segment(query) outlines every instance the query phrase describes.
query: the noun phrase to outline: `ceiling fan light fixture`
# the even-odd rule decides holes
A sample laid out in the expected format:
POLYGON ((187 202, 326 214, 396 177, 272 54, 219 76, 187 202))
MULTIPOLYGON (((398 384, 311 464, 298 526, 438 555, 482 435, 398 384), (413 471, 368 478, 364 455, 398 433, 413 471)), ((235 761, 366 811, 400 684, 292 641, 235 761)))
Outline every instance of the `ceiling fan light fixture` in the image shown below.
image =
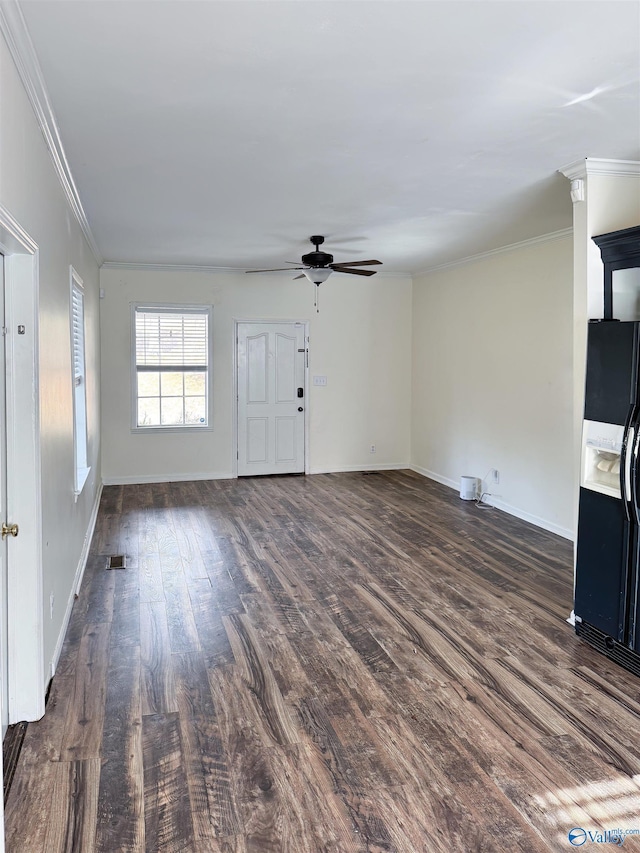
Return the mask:
POLYGON ((332 270, 328 268, 313 268, 302 271, 309 281, 317 285, 325 281, 329 277, 332 272, 332 270))

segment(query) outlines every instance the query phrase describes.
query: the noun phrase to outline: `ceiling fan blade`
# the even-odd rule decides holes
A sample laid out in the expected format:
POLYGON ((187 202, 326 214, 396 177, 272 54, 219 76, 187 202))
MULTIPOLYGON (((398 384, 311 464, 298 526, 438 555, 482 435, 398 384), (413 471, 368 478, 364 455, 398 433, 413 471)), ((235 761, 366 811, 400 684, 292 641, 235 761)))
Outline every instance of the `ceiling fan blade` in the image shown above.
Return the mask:
POLYGON ((282 268, 264 269, 246 270, 245 273, 260 273, 274 271, 291 271, 295 269, 305 269, 305 267, 297 267, 293 268, 282 268))
POLYGON ((367 270, 351 269, 346 267, 334 266, 333 267, 334 272, 349 274, 359 275, 364 276, 371 276, 376 274, 377 270, 367 270))
POLYGON ((363 260, 361 261, 355 261, 351 262, 347 261, 342 263, 334 263, 329 266, 335 267, 354 266, 380 265, 383 263, 378 260, 363 260))
POLYGON ((300 279, 305 277, 305 275, 304 273, 294 277, 293 281, 294 280, 300 279))

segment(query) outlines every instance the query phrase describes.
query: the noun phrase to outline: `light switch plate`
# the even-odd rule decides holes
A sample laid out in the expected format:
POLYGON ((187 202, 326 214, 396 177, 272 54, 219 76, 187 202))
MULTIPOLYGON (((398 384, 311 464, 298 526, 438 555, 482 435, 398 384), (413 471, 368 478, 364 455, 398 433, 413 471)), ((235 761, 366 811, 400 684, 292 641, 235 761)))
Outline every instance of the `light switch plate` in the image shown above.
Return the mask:
POLYGON ((319 375, 313 375, 313 386, 327 386, 327 376, 319 375))

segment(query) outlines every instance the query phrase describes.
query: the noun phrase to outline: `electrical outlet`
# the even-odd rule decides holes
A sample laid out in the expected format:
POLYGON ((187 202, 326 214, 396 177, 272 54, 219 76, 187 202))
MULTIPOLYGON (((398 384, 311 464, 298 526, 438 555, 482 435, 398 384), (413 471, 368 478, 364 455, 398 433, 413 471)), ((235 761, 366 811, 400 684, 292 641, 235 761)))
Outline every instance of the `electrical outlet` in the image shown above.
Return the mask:
POLYGON ((375 453, 376 451, 376 446, 375 444, 371 444, 370 447, 370 453, 375 453))
POLYGON ((50 614, 51 620, 53 617, 54 604, 55 598, 53 592, 50 595, 50 614))
POLYGON ((500 483, 500 475, 499 470, 494 468, 493 470, 492 468, 492 481, 495 485, 500 483))

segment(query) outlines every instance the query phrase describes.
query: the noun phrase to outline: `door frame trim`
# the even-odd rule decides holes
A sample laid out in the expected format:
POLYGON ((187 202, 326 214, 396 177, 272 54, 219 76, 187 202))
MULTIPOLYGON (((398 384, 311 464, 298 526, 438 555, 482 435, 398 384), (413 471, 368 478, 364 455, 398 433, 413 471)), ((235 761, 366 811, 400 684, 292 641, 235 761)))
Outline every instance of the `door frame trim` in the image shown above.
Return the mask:
POLYGON ((10 724, 23 720, 33 721, 42 718, 45 708, 44 628, 42 563, 41 450, 39 394, 39 247, 4 206, 0 206, 0 249, 5 257, 5 324, 8 331, 6 338, 7 511, 20 526, 22 535, 9 543, 7 565, 8 587, 8 711, 10 724), (15 334, 18 322, 26 328, 24 334, 15 334))
POLYGON ((304 432, 304 475, 310 475, 309 448, 310 431, 309 426, 309 403, 310 399, 309 368, 309 320, 286 319, 234 318, 232 369, 233 377, 232 400, 232 478, 238 478, 238 406, 239 402, 238 385, 238 361, 237 357, 238 343, 238 328, 240 324, 258 324, 262 325, 279 324, 303 325, 306 354, 304 371, 305 381, 304 432))

